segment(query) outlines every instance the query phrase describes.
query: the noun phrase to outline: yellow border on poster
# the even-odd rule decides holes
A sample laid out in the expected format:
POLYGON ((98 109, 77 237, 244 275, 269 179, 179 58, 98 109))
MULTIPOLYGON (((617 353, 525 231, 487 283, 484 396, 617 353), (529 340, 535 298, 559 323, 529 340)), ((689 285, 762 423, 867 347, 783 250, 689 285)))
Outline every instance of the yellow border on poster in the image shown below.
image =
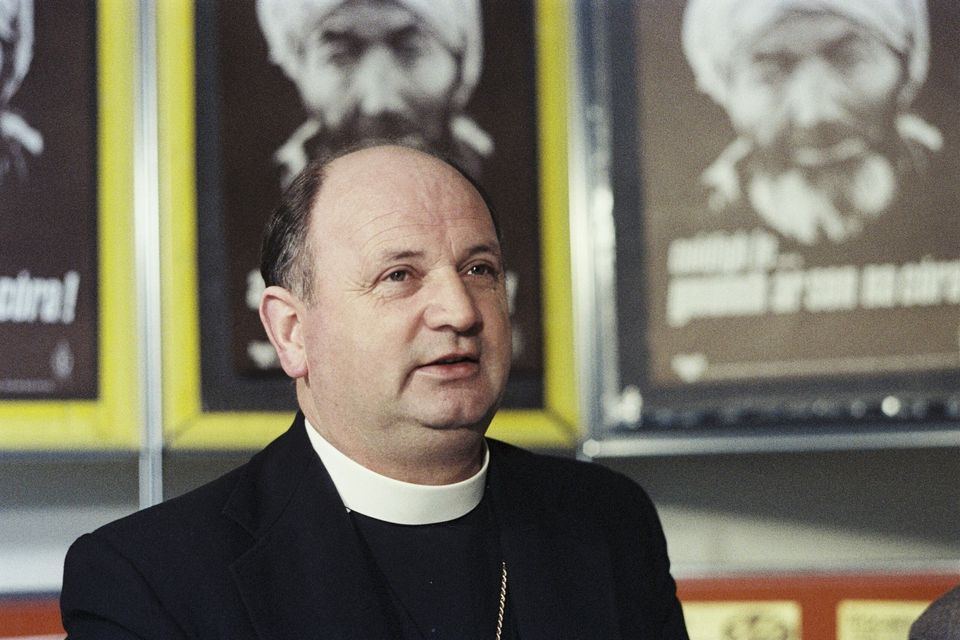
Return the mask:
MULTIPOLYGON (((165 440, 169 447, 204 449, 243 449, 260 447, 288 426, 292 415, 272 412, 203 412, 201 404, 199 330, 196 261, 197 246, 194 97, 194 5, 188 0, 158 3, 158 62, 161 129, 160 169, 163 267, 163 335, 165 440)), ((544 410, 505 410, 496 415, 489 434, 526 447, 573 447, 578 437, 573 352, 572 304, 567 210, 566 113, 567 64, 565 56, 568 27, 567 3, 560 0, 538 0, 536 7, 540 153, 542 272, 545 363, 544 410)))
POLYGON ((98 200, 99 338, 98 356, 99 396, 97 400, 53 401, 20 400, 0 402, 0 448, 7 450, 50 450, 131 449, 137 447, 139 401, 136 372, 137 368, 133 230, 133 116, 136 27, 135 3, 130 0, 100 0, 97 5, 98 177, 98 200))

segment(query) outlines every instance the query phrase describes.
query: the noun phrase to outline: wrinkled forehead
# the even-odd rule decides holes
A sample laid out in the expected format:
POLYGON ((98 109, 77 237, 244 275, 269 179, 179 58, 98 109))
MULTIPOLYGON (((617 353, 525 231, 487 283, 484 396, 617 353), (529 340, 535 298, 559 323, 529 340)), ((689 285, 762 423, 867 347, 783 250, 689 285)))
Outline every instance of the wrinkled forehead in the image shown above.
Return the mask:
POLYGON ((344 230, 347 234, 349 245, 356 248, 362 255, 371 255, 382 251, 405 250, 428 250, 432 248, 461 248, 467 246, 486 246, 499 252, 499 245, 490 216, 485 208, 469 209, 400 209, 383 213, 356 227, 347 226, 344 230))

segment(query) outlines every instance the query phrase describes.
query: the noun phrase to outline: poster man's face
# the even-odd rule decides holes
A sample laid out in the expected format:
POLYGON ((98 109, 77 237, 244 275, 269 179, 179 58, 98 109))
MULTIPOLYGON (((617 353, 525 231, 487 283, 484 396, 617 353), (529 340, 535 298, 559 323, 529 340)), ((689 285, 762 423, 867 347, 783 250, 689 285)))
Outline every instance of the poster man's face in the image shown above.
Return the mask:
POLYGON ((320 120, 330 135, 347 139, 375 137, 392 137, 416 145, 431 147, 445 135, 451 98, 459 80, 459 63, 456 57, 422 21, 419 17, 398 4, 368 0, 353 0, 324 16, 305 42, 298 85, 304 105, 314 118, 320 120))
POLYGON ((730 101, 727 106, 733 124, 740 134, 747 136, 770 161, 809 170, 845 171, 844 162, 862 158, 892 136, 898 95, 905 78, 904 62, 900 55, 867 30, 838 15, 819 13, 798 13, 786 17, 740 51, 732 66, 730 101))

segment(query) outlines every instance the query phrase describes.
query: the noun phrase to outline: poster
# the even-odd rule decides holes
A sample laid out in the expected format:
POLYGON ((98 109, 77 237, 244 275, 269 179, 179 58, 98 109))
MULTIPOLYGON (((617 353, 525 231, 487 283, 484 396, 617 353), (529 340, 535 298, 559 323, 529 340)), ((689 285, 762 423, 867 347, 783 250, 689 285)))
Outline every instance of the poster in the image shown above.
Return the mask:
POLYGON ((614 77, 630 77, 631 83, 614 83, 614 123, 630 116, 636 128, 620 139, 614 130, 618 281, 620 345, 642 345, 623 352, 619 365, 625 382, 642 390, 651 418, 659 405, 667 425, 684 407, 721 416, 766 415, 776 419, 923 418, 948 416, 949 391, 960 377, 960 162, 960 77, 955 66, 960 11, 955 3, 943 1, 828 0, 643 2, 617 5, 618 20, 630 25, 634 65, 621 63, 614 77), (880 406, 886 394, 897 394, 896 401, 880 406))
POLYGON ((802 609, 799 603, 792 601, 733 601, 715 602, 693 601, 683 603, 683 612, 690 640, 801 640, 802 609))
POLYGON ((910 627, 929 605, 928 601, 864 600, 842 600, 837 607, 837 640, 898 640, 909 636, 910 627))
POLYGON ((20 0, 4 3, 0 16, 0 185, 0 354, 0 400, 93 400, 99 396, 98 357, 99 331, 98 298, 97 81, 96 4, 80 0, 57 4, 20 0))
POLYGON ((202 394, 204 411, 289 411, 294 405, 291 382, 284 376, 260 324, 257 307, 263 286, 258 269, 261 231, 285 184, 315 153, 366 136, 396 135, 449 154, 488 191, 497 210, 503 234, 514 335, 514 364, 504 406, 536 409, 544 406, 541 268, 538 121, 534 3, 459 2, 375 4, 308 1, 291 4, 267 0, 238 2, 205 0, 195 7, 197 205, 202 394))

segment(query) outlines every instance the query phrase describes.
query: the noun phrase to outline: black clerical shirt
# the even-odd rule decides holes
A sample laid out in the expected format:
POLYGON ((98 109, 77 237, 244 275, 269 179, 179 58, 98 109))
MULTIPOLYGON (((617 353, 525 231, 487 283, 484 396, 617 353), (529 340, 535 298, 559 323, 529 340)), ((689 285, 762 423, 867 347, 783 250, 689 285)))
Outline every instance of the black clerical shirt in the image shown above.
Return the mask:
MULTIPOLYGON (((390 613, 404 640, 493 640, 496 636, 501 580, 501 564, 503 560, 498 543, 498 531, 489 501, 485 499, 469 513, 452 521, 423 525, 402 525, 385 522, 354 512, 350 514, 362 542, 384 606, 390 613)), ((511 624, 508 576, 508 598, 502 635, 503 640, 517 638, 511 624)))

